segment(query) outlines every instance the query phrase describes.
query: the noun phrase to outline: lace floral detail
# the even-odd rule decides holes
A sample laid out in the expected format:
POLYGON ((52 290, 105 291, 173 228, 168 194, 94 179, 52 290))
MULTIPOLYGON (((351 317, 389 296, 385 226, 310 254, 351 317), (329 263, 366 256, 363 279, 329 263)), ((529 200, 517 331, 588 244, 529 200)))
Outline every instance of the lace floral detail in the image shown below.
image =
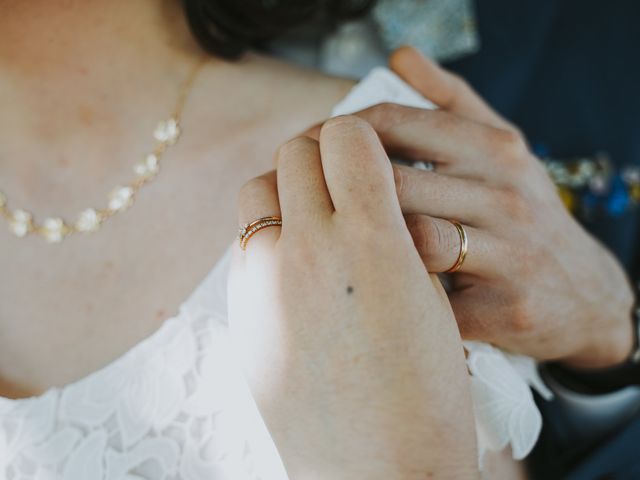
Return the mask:
POLYGON ((534 387, 544 398, 551 399, 552 393, 543 382, 538 374, 535 361, 528 357, 508 354, 490 345, 478 342, 463 342, 467 353, 467 364, 471 377, 471 390, 477 429, 480 461, 481 465, 484 454, 487 450, 501 450, 508 446, 512 449, 513 458, 519 460, 525 458, 535 445, 542 426, 542 418, 533 398, 530 387, 534 387))
MULTIPOLYGON (((227 261, 226 257, 174 318, 167 320, 157 332, 107 367, 75 383, 60 389, 53 389, 38 397, 16 401, 0 399, 0 478, 11 480, 39 480, 52 479, 75 480, 100 479, 110 480, 177 479, 193 480, 278 478, 259 474, 253 440, 265 443, 264 428, 230 351, 226 325, 226 281, 227 261)), ((275 447, 259 445, 260 451, 273 452, 275 447)))

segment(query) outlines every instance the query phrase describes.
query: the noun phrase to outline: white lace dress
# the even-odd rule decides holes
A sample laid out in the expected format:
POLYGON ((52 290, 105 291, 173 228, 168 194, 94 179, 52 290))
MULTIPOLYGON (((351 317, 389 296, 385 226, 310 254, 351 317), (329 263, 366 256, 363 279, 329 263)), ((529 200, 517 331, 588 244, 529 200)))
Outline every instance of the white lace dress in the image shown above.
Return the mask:
MULTIPOLYGON (((226 283, 229 259, 225 256, 179 310, 178 315, 168 320, 153 334, 108 366, 70 385, 50 390, 38 397, 15 400, 0 398, 0 479, 17 480, 174 480, 277 480, 286 478, 280 459, 239 371, 227 338, 226 283)), ((529 385, 537 386, 545 395, 549 393, 537 376, 532 359, 508 355, 488 345, 469 342, 466 347, 481 449, 500 449, 510 444, 516 458, 523 458, 535 444, 542 419, 533 402, 529 385)), ((345 113, 386 101, 429 108, 433 107, 386 69, 375 69, 334 109, 334 114, 345 113)))

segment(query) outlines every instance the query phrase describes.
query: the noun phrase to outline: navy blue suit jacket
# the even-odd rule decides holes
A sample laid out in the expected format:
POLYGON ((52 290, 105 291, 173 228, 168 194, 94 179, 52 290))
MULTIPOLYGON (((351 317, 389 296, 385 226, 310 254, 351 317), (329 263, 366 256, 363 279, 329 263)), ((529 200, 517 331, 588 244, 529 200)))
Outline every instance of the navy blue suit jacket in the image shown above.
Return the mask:
MULTIPOLYGON (((599 151, 608 151, 615 165, 640 164, 640 0, 476 0, 477 21, 482 47, 478 53, 445 65, 466 78, 491 105, 521 128, 531 143, 544 143, 554 158, 595 154, 599 151)), ((562 418, 554 414, 554 405, 541 402, 545 425, 540 442, 531 459, 536 478, 599 479, 640 479, 640 418, 594 444, 584 445, 580 440, 563 437, 562 418)), ((640 208, 617 216, 603 216, 586 222, 585 226, 615 253, 636 283, 640 272, 640 208)))

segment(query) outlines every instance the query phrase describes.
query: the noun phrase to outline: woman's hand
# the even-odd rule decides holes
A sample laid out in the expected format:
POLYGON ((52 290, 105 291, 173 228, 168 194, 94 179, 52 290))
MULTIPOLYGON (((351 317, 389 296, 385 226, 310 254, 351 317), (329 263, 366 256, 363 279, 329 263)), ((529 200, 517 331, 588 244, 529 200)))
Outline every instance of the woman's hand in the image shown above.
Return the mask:
POLYGON ((399 206, 390 162, 371 127, 355 117, 341 117, 326 122, 317 141, 304 137, 291 141, 279 149, 277 179, 273 172, 248 183, 240 193, 241 224, 267 216, 282 216, 283 226, 264 229, 251 238, 244 253, 237 246, 228 288, 231 330, 240 347, 249 384, 292 479, 361 479, 476 478, 477 470, 474 426, 464 356, 452 311, 436 276, 429 276, 414 247, 399 206))
POLYGON ((533 356, 541 360, 558 359, 577 367, 607 367, 625 359, 632 347, 631 313, 633 295, 623 270, 613 256, 582 228, 565 209, 540 161, 531 154, 523 137, 516 129, 488 107, 461 79, 441 69, 410 48, 403 48, 392 57, 391 66, 406 80, 442 109, 438 111, 426 111, 390 105, 379 106, 357 114, 373 125, 387 149, 413 159, 435 162, 437 174, 398 166, 395 171, 398 194, 417 248, 429 272, 444 272, 454 264, 459 254, 460 239, 456 228, 444 218, 462 222, 469 237, 469 252, 460 273, 453 276, 453 288, 449 295, 463 338, 487 341, 516 352, 533 356))

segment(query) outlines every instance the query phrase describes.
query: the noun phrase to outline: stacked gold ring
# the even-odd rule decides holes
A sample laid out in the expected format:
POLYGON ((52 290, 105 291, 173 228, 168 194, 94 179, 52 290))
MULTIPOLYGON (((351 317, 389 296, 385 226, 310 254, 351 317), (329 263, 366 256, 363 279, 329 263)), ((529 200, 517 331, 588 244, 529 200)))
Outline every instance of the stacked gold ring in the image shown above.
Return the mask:
POLYGON ((275 216, 271 216, 267 217, 263 217, 247 224, 239 230, 239 241, 241 249, 245 251, 249 239, 257 232, 265 228, 273 226, 282 226, 282 218, 275 216))
POLYGON ((449 220, 450 223, 454 225, 459 235, 460 239, 460 247, 458 257, 454 265, 448 270, 444 273, 454 273, 460 270, 465 260, 467 254, 468 248, 468 241, 467 237, 466 232, 463 227, 459 222, 453 220, 449 220))

